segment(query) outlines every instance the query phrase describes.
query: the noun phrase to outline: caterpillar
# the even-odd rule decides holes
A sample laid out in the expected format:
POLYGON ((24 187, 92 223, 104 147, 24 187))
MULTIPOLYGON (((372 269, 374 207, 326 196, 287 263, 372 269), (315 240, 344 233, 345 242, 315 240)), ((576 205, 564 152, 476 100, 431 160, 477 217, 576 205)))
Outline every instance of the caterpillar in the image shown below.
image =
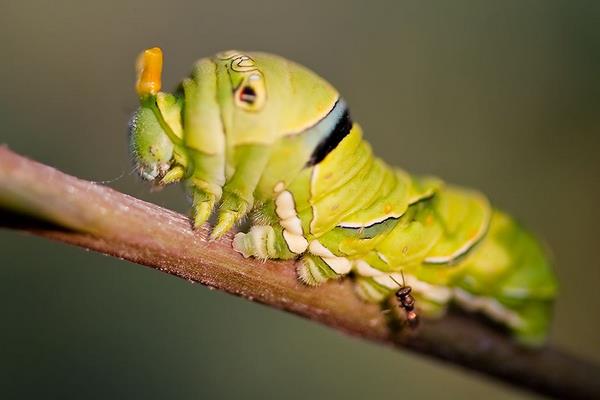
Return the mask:
POLYGON ((411 288, 419 313, 432 318, 439 316, 451 305, 482 314, 504 326, 519 342, 533 346, 545 342, 558 285, 548 258, 539 242, 510 216, 491 206, 489 200, 478 191, 448 184, 434 177, 412 175, 375 157, 358 124, 353 121, 346 102, 328 82, 306 68, 278 56, 257 52, 226 51, 197 61, 190 76, 184 79, 173 94, 160 91, 163 57, 159 47, 146 50, 138 57, 136 90, 141 102, 129 125, 130 148, 140 177, 161 186, 181 181, 191 199, 193 227, 203 225, 218 207, 211 238, 220 238, 248 215, 252 222, 250 230, 235 234, 232 247, 245 257, 296 261, 298 278, 309 286, 351 275, 358 295, 368 302, 383 302, 405 285, 411 288))

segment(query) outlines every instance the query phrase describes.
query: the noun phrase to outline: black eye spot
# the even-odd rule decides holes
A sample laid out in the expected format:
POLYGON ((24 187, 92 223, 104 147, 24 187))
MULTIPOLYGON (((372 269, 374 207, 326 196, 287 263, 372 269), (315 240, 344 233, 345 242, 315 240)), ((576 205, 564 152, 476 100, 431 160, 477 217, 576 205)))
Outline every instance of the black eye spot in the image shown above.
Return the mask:
POLYGON ((254 89, 250 86, 244 86, 241 91, 240 90, 239 97, 240 101, 250 104, 253 104, 256 100, 256 93, 254 89))

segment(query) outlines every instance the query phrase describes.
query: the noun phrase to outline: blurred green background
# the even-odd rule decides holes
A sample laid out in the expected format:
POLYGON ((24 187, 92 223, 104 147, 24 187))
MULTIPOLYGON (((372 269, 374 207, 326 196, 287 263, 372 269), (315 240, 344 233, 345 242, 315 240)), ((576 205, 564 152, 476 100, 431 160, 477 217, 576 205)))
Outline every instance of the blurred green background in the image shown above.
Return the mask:
MULTIPOLYGON (((312 1, 20 1, 4 0, 0 6, 0 140, 16 151, 82 178, 105 182, 119 190, 186 213, 188 205, 178 187, 154 194, 131 173, 125 126, 137 102, 133 89, 135 57, 142 48, 158 45, 165 50, 164 88, 171 88, 189 72, 194 59, 228 48, 271 51, 305 64, 331 81, 345 96, 376 151, 387 160, 412 171, 434 173, 451 181, 483 189, 497 205, 513 213, 546 240, 555 256, 561 289, 551 341, 572 352, 600 362, 600 262, 597 255, 600 233, 600 1, 392 1, 388 2, 312 1)), ((484 396, 488 399, 531 397, 471 373, 410 354, 398 352, 350 338, 310 322, 123 261, 12 232, 0 230, 0 397, 5 398, 246 398, 399 398, 403 397, 459 399, 484 396)))

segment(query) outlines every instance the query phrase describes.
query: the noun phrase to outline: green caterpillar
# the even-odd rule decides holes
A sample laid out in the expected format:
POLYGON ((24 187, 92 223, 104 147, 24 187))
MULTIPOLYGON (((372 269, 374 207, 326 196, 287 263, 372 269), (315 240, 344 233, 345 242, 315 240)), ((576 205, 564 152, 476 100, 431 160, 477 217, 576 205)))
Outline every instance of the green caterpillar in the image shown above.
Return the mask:
POLYGON ((352 122, 346 104, 333 87, 308 69, 271 54, 229 51, 199 60, 174 94, 161 92, 162 51, 153 47, 139 57, 137 90, 142 104, 130 122, 130 143, 140 176, 161 186, 182 180, 192 200, 194 227, 206 222, 218 204, 217 221, 210 235, 216 239, 249 214, 253 223, 249 232, 236 234, 232 246, 245 257, 297 260, 297 277, 311 286, 352 273, 357 293, 366 300, 380 303, 398 290, 403 278, 413 291, 420 313, 433 317, 442 314, 450 303, 484 314, 507 327, 520 342, 535 345, 545 341, 557 285, 552 269, 539 243, 509 216, 491 207, 486 197, 475 191, 443 183, 437 178, 413 176, 375 157, 358 124, 352 122))

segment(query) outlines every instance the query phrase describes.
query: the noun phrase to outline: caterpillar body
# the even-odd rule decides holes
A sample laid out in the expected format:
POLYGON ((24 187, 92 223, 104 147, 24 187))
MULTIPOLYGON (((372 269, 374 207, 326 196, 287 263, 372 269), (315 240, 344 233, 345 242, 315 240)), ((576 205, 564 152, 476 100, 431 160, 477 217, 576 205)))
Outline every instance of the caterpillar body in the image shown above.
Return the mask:
POLYGON ((191 74, 173 94, 161 92, 162 51, 155 47, 140 54, 136 89, 142 104, 130 121, 130 145, 140 176, 161 185, 182 181, 191 197, 193 225, 203 225, 218 206, 217 220, 211 236, 218 239, 248 214, 253 219, 249 232, 236 234, 232 247, 245 257, 297 260, 297 275, 305 284, 316 285, 351 274, 358 294, 367 301, 380 302, 397 292, 401 281, 411 287, 420 314, 432 317, 441 315, 452 302, 469 311, 480 312, 507 327, 521 343, 542 344, 547 332, 557 284, 549 262, 537 240, 508 215, 492 207, 485 196, 476 191, 444 183, 438 178, 414 176, 375 157, 358 124, 352 121, 346 103, 329 83, 304 67, 280 57, 264 53, 229 51, 197 61, 191 74))

